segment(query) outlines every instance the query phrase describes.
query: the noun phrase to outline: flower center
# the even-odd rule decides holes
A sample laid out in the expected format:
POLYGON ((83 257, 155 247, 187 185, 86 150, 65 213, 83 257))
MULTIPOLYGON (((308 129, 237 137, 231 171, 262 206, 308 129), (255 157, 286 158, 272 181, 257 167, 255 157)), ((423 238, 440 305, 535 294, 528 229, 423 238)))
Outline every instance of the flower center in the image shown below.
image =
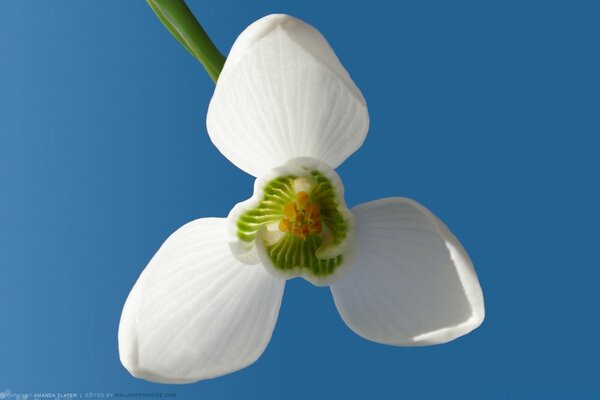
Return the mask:
POLYGON ((320 207, 315 203, 311 203, 307 192, 301 191, 296 194, 295 201, 288 203, 283 210, 285 217, 280 220, 278 228, 282 232, 291 234, 300 239, 305 240, 308 235, 321 233, 323 229, 322 224, 319 218, 320 214, 320 207))
POLYGON ((333 280, 344 261, 350 238, 353 234, 353 216, 346 206, 343 197, 343 187, 336 173, 328 166, 313 159, 302 158, 292 160, 287 164, 274 170, 272 174, 259 178, 255 186, 256 190, 253 198, 236 206, 229 217, 235 230, 235 237, 230 244, 234 255, 239 261, 251 264, 260 262, 276 274, 286 278, 302 276, 318 285, 327 284, 333 280))

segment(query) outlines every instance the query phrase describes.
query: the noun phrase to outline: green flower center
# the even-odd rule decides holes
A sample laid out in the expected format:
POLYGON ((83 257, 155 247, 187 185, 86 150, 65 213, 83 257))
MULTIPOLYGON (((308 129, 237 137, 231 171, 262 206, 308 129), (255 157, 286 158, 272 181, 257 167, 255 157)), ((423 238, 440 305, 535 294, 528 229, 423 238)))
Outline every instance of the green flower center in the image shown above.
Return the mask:
POLYGON ((331 181, 318 170, 309 170, 306 175, 287 175, 278 177, 268 182, 263 189, 263 196, 257 207, 246 211, 239 216, 236 226, 238 239, 249 244, 257 240, 257 235, 261 235, 259 239, 263 241, 265 252, 274 268, 285 273, 298 272, 299 275, 307 275, 322 279, 333 274, 343 262, 343 244, 347 238, 349 227, 349 213, 331 181))

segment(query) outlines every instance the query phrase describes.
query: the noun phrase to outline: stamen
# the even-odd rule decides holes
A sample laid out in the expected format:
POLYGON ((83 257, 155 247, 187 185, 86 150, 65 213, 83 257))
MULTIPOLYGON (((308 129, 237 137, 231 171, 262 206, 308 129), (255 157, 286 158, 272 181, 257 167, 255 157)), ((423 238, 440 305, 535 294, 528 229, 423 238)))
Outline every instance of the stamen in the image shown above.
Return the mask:
MULTIPOLYGON (((312 282, 327 279, 344 263, 344 257, 350 233, 353 233, 352 216, 339 192, 341 188, 332 178, 336 178, 335 171, 327 169, 325 174, 310 166, 293 168, 294 173, 282 174, 265 183, 262 189, 263 196, 255 207, 246 209, 236 220, 238 242, 232 248, 233 255, 244 263, 255 261, 256 257, 266 255, 267 259, 259 259, 269 268, 274 268, 286 276, 304 276, 312 282), (248 254, 252 249, 256 249, 256 255, 248 254)), ((256 200, 253 196, 252 203, 256 200)))
POLYGON ((317 220, 318 221, 314 221, 308 228, 310 234, 320 234, 322 231, 322 226, 321 222, 317 220))
POLYGON ((292 222, 296 221, 297 215, 297 208, 295 203, 288 203, 284 208, 284 215, 292 222))
POLYGON ((320 215, 320 207, 316 204, 313 203, 309 204, 306 210, 306 218, 309 220, 318 220, 318 219, 320 215))
POLYGON ((306 237, 305 231, 304 231, 303 227, 299 226, 297 226, 294 228, 294 232, 293 232, 295 236, 301 239, 305 239, 306 237))
POLYGON ((300 209, 305 209, 309 199, 309 196, 307 192, 301 191, 296 194, 296 200, 298 205, 300 209))
POLYGON ((304 191, 296 192, 296 200, 285 205, 283 211, 285 217, 281 219, 278 226, 280 231, 285 233, 292 234, 298 238, 303 240, 312 234, 320 234, 322 231, 322 225, 319 219, 320 213, 320 208, 317 204, 309 202, 309 194, 304 191))
POLYGON ((290 233, 292 232, 292 223, 286 218, 284 218, 280 220, 279 225, 279 229, 281 232, 290 233))

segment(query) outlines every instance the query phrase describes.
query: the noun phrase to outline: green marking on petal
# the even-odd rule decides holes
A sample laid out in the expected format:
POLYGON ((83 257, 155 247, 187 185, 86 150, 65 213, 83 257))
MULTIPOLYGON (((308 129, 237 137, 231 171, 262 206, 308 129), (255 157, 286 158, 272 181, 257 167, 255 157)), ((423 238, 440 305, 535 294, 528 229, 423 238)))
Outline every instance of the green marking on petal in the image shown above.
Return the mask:
POLYGON ((305 176, 288 175, 275 178, 266 184, 263 189, 263 196, 257 207, 243 213, 237 220, 237 237, 242 241, 250 243, 254 242, 259 231, 265 232, 264 240, 266 252, 274 267, 280 271, 307 270, 314 276, 321 277, 331 276, 342 263, 344 257, 335 251, 336 247, 342 244, 348 235, 349 223, 341 209, 346 209, 342 199, 338 199, 334 184, 320 171, 312 170, 305 176))
POLYGON ((324 277, 333 274, 343 261, 342 255, 327 259, 319 259, 316 255, 316 251, 322 244, 323 238, 313 235, 306 238, 302 239, 290 234, 286 234, 277 242, 273 245, 267 247, 267 252, 275 267, 283 271, 293 270, 299 267, 309 269, 315 277, 324 277))
POLYGON ((271 181, 263 188, 264 196, 257 207, 241 215, 237 222, 237 235, 240 240, 247 242, 252 242, 256 239, 256 234, 263 226, 279 221, 283 216, 283 207, 294 199, 295 193, 293 189, 293 182, 298 177, 290 175, 277 178, 271 181))
POLYGON ((321 219, 333 234, 333 240, 331 245, 335 246, 339 244, 346 238, 348 226, 348 222, 338 210, 339 205, 336 198, 335 188, 331 182, 322 174, 318 171, 312 171, 311 174, 316 180, 317 184, 311 193, 311 200, 321 207, 321 219))

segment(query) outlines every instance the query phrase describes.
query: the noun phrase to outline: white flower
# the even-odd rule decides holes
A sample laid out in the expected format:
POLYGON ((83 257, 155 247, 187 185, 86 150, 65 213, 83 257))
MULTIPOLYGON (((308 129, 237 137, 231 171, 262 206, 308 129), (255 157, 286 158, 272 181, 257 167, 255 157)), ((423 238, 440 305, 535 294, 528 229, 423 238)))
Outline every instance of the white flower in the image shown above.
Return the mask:
POLYGON ((136 377, 167 383, 185 383, 220 376, 248 366, 260 356, 268 344, 277 319, 286 279, 301 276, 319 286, 330 285, 337 310, 347 325, 360 336, 376 342, 404 346, 418 346, 448 342, 477 328, 484 318, 483 296, 474 269, 464 249, 445 225, 424 207, 407 198, 386 198, 346 209, 341 181, 334 169, 363 144, 370 123, 365 100, 322 35, 303 21, 284 15, 269 15, 250 25, 235 42, 220 76, 208 111, 207 126, 212 141, 231 162, 257 178, 253 198, 237 205, 227 218, 204 218, 188 223, 169 237, 140 276, 125 304, 119 327, 119 348, 122 364, 136 377))

